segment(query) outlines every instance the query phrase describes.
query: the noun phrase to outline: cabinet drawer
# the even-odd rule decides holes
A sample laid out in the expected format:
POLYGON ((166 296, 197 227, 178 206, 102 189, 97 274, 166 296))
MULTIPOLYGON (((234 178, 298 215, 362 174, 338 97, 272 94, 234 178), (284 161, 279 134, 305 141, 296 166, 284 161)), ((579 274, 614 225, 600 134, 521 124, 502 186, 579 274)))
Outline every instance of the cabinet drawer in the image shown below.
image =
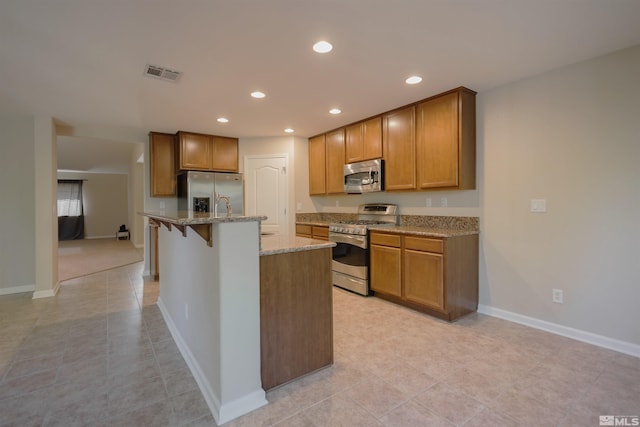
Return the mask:
POLYGON ((435 239, 419 237, 415 237, 405 236, 405 249, 411 249, 421 251, 439 253, 443 253, 443 241, 439 239, 435 239))
POLYGON ((395 247, 401 247, 401 236, 397 235, 377 233, 370 233, 370 243, 379 245, 395 247))
POLYGON ((296 234, 301 235, 306 235, 311 236, 312 234, 312 227, 309 225, 296 225, 296 234))
POLYGON ((329 232, 329 231, 328 227, 320 226, 313 226, 312 229, 312 234, 315 238, 316 237, 328 238, 329 232))

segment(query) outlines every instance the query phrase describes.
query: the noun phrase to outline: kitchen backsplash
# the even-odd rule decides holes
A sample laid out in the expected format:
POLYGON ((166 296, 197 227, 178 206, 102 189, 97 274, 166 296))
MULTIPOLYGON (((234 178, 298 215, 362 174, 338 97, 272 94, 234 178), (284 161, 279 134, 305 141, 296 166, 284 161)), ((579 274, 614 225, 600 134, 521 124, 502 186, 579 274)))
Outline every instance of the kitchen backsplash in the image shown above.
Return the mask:
POLYGON ((479 217, 473 217, 441 216, 402 215, 400 217, 400 224, 406 226, 415 226, 442 229, 468 230, 479 231, 479 217))
MULTIPOLYGON (((400 225, 409 226, 425 227, 439 229, 468 230, 479 231, 479 217, 437 216, 407 215, 400 215, 400 225)), ((322 213, 296 213, 296 222, 301 223, 326 223, 342 221, 355 221, 357 218, 357 214, 320 212, 322 213)))

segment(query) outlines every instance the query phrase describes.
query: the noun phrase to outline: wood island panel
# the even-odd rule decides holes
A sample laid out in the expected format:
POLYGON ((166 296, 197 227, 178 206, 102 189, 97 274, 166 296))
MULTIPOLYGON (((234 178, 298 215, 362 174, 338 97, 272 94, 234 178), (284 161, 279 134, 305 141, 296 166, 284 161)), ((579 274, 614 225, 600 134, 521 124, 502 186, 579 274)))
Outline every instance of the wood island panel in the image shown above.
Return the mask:
POLYGON ((331 248, 319 249, 261 256, 260 261, 261 376, 263 389, 268 390, 329 365, 333 364, 332 306, 331 248))

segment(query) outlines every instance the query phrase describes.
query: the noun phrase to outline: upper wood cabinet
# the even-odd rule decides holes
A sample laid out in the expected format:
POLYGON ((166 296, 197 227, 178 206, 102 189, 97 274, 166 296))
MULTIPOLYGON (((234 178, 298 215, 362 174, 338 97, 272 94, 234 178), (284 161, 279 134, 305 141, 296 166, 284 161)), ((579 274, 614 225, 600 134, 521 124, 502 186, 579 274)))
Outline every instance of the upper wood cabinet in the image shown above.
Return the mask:
POLYGON ((150 195, 153 197, 171 197, 176 195, 175 147, 175 135, 155 132, 150 132, 149 137, 150 177, 150 195))
POLYGON ((385 190, 389 191, 398 190, 412 190, 416 189, 416 176, 415 153, 416 146, 415 133, 415 108, 412 106, 393 111, 388 113, 383 116, 383 137, 385 168, 385 190))
POLYGON ((178 143, 178 170, 189 170, 238 172, 238 140, 234 138, 221 137, 210 135, 180 131, 177 133, 178 143))
POLYGON ((344 127, 325 134, 313 137, 309 139, 309 195, 319 195, 340 193, 344 192, 345 137, 344 127))
POLYGON ((382 117, 376 117, 365 121, 351 125, 345 128, 345 159, 346 163, 351 163, 361 161, 381 158, 383 154, 382 125, 382 117))
POLYGON ((212 169, 216 171, 223 171, 236 172, 239 170, 238 163, 238 140, 235 138, 212 136, 212 169))
MULTIPOLYGON (((315 138, 324 138, 326 162, 324 166, 310 159, 310 195, 343 193, 343 164, 383 157, 385 164, 384 191, 460 190, 476 188, 476 126, 475 91, 461 87, 436 96, 385 113, 380 116, 350 125, 315 138), (321 177, 323 172, 325 188, 321 188, 321 177)), ((312 149, 310 140, 310 151, 321 152, 318 147, 312 149)))
POLYGON ((344 193, 344 175, 345 153, 345 148, 344 129, 342 128, 337 130, 330 132, 325 135, 326 141, 326 190, 327 194, 338 193, 344 193))
POLYGON ((442 188, 457 189, 475 189, 475 127, 475 93, 465 88, 460 88, 427 100, 416 106, 417 123, 416 132, 418 189, 442 188))
POLYGON ((309 139, 308 145, 309 149, 309 195, 321 195, 326 194, 326 152, 325 135, 320 135, 309 139))
POLYGON ((181 131, 177 133, 178 141, 178 170, 200 170, 207 171, 212 169, 212 164, 211 160, 212 156, 211 151, 212 145, 210 135, 191 133, 181 131))

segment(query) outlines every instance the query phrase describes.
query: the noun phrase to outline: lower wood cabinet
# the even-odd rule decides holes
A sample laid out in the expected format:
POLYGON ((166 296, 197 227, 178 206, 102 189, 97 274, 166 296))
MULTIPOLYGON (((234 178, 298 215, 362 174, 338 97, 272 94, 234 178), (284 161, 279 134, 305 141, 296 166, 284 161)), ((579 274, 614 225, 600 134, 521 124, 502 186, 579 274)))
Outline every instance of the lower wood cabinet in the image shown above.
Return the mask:
POLYGON ((328 241, 328 237, 329 231, 328 226, 322 226, 302 224, 296 224, 296 236, 328 241))
POLYGON ((400 247, 401 236, 396 236, 373 233, 371 234, 370 257, 370 284, 371 290, 400 298, 402 295, 402 255, 400 247))
POLYGON ((478 300, 478 234, 437 238, 378 232, 370 232, 370 285, 376 296, 396 302, 450 321, 477 310, 478 300))

